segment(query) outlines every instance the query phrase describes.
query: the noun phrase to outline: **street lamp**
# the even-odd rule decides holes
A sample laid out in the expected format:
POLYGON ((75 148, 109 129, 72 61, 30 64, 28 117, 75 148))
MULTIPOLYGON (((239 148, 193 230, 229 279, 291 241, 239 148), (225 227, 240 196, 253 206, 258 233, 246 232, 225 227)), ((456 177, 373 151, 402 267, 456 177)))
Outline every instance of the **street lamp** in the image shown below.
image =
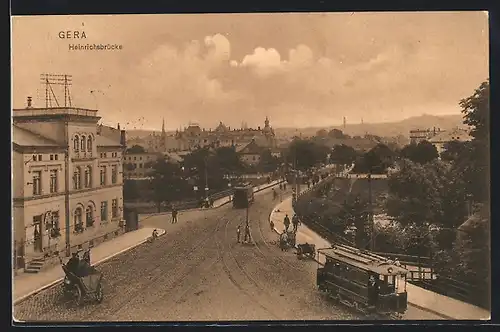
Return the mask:
POLYGON ((352 242, 355 247, 356 245, 356 239, 357 227, 356 227, 354 222, 352 222, 350 226, 348 226, 344 232, 347 236, 348 235, 352 237, 352 242))

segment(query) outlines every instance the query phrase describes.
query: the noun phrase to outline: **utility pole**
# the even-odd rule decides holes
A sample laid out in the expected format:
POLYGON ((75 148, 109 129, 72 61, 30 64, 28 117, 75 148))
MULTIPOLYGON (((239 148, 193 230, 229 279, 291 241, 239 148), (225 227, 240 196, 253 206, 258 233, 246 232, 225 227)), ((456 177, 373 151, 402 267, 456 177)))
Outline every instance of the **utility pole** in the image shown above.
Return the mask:
POLYGON ((68 123, 66 123, 65 133, 66 137, 65 160, 64 166, 65 168, 65 240, 66 238, 65 245, 65 251, 66 257, 69 257, 71 249, 70 242, 70 224, 71 226, 70 217, 70 210, 69 193, 70 183, 69 185, 70 180, 69 163, 69 149, 70 141, 69 143, 68 123))
POLYGON ((372 202, 372 189, 371 168, 370 168, 368 176, 368 182, 369 188, 368 186, 369 196, 369 214, 370 234, 370 247, 371 251, 374 251, 375 245, 374 240, 375 242, 374 225, 373 213, 372 202))

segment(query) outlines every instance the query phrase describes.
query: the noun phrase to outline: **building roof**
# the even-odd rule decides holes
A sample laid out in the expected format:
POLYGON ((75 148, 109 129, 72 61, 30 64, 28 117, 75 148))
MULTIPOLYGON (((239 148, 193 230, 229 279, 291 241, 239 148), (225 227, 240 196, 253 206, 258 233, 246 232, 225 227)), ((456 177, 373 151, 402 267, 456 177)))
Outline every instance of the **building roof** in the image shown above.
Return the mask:
POLYGON ((430 139, 429 138, 429 142, 434 143, 440 143, 454 141, 454 140, 461 141, 468 141, 472 140, 472 136, 470 136, 469 131, 465 129, 464 129, 457 128, 449 131, 445 131, 438 134, 430 139))
POLYGON ((237 152, 241 154, 260 154, 263 150, 264 149, 256 144, 255 140, 252 140, 252 141, 245 146, 243 146, 239 151, 237 148, 237 152))
POLYGON ((13 125, 13 133, 12 137, 13 143, 22 146, 36 146, 57 147, 62 146, 55 141, 41 135, 32 132, 26 129, 13 125))
POLYGON ((96 138, 96 142, 97 146, 102 146, 117 147, 121 147, 121 145, 119 141, 116 141, 108 137, 100 135, 97 135, 96 138))

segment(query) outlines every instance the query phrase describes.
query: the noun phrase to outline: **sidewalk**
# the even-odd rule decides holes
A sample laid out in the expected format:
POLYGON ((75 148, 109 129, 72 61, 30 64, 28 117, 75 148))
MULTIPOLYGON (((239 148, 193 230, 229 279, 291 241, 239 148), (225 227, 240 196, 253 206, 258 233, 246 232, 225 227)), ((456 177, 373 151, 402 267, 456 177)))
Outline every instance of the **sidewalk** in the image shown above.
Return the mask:
MULTIPOLYGON (((424 310, 428 311, 447 319, 454 320, 487 320, 491 317, 490 312, 484 309, 419 287, 409 283, 407 283, 408 302, 418 308, 424 310)), ((283 220, 286 213, 291 218, 294 212, 292 205, 292 198, 289 197, 275 207, 270 214, 269 220, 273 222, 277 233, 283 232, 284 228, 283 220)), ((306 242, 315 244, 317 249, 327 247, 331 247, 330 243, 302 224, 298 229, 296 236, 297 243, 301 244, 306 242)), ((320 257, 320 263, 324 263, 322 259, 320 257)))
MULTIPOLYGON (((16 304, 33 295, 62 281, 64 277, 64 273, 61 266, 57 265, 48 269, 35 274, 24 273, 13 278, 13 303, 16 304)), ((142 228, 135 231, 126 233, 120 236, 104 242, 91 249, 91 264, 96 265, 104 262, 147 241, 153 232, 153 228, 142 228)), ((161 229, 157 229, 159 236, 164 235, 166 230, 161 229)), ((68 258, 63 258, 64 262, 68 258)))

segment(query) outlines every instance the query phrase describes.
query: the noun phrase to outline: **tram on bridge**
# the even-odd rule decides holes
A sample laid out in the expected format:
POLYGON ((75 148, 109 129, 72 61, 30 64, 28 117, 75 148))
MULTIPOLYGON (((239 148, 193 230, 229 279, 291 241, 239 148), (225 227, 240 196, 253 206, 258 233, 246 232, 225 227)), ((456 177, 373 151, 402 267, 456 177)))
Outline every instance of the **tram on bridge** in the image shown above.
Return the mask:
POLYGON ((236 208, 248 208, 254 201, 254 192, 253 188, 254 187, 249 184, 245 185, 243 185, 234 187, 233 194, 233 207, 236 208))
POLYGON ((363 250, 340 244, 336 244, 330 248, 318 249, 318 256, 317 283, 318 289, 326 293, 336 301, 353 308, 365 314, 399 319, 407 311, 406 275, 408 271, 396 262, 391 261, 384 257, 363 250))

